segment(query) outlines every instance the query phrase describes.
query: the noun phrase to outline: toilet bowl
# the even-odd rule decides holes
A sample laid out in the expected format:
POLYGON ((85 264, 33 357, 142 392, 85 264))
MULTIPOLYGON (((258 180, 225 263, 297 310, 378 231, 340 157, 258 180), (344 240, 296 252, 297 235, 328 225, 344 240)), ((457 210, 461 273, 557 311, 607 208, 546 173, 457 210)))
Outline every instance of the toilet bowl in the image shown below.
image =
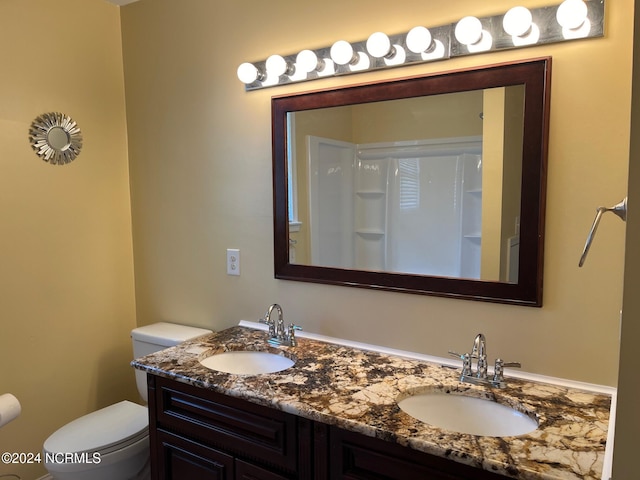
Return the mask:
POLYGON ((44 443, 43 454, 46 469, 57 480, 80 480, 86 478, 97 480, 132 479, 142 472, 149 458, 148 415, 147 408, 128 401, 123 401, 79 418, 62 427, 49 437, 44 443))
MULTIPOLYGON (((81 417, 61 427, 46 440, 43 447, 43 458, 46 469, 55 480, 146 480, 150 478, 149 461, 148 412, 147 407, 125 400, 81 417)), ((162 322, 135 329, 131 333, 134 349, 134 357, 139 357, 212 332, 208 330, 162 322)), ((146 378, 144 372, 135 371, 139 394, 147 401, 146 378)))

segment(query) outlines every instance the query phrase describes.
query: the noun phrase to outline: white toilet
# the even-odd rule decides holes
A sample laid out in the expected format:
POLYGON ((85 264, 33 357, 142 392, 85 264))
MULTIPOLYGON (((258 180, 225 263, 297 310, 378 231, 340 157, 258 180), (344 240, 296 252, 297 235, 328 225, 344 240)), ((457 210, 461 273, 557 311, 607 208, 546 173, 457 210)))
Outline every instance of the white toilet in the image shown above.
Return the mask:
MULTIPOLYGON (((55 480, 145 480, 150 478, 149 461, 148 408, 125 400, 79 418, 65 425, 52 434, 44 443, 43 454, 46 469, 55 480)), ((210 330, 162 322, 134 329, 131 333, 134 359, 178 344, 185 341, 210 333, 210 330)), ((147 400, 146 373, 136 369, 136 380, 139 392, 146 403, 147 400)))

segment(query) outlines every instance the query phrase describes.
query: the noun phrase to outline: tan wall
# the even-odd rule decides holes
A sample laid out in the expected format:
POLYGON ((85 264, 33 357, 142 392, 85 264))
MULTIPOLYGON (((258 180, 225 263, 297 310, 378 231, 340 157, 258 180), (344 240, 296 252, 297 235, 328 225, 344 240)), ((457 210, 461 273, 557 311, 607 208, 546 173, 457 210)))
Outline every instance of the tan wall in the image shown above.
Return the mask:
POLYGON ((516 222, 519 226, 521 194, 520 183, 522 175, 522 169, 521 154, 523 145, 522 141, 524 110, 524 102, 522 101, 524 93, 524 86, 513 86, 506 89, 505 106, 505 155, 503 184, 504 188, 503 194, 501 240, 501 279, 508 279, 508 269, 507 258, 509 254, 509 239, 517 233, 516 222))
POLYGON ((484 90, 483 121, 483 152, 482 165, 483 169, 482 224, 482 257, 481 278, 485 280, 508 281, 507 261, 509 238, 516 234, 516 221, 520 215, 523 131, 524 85, 484 90))
POLYGON ((506 136, 505 125, 505 96, 506 88, 485 89, 483 96, 483 117, 482 188, 482 228, 481 261, 481 279, 489 281, 500 281, 501 265, 501 254, 503 212, 503 183, 504 171, 507 158, 505 154, 505 140, 506 136))
MULTIPOLYGON (((262 315, 270 302, 283 304, 286 317, 311 331, 443 356, 450 349, 469 349, 474 335, 481 331, 487 335, 489 356, 521 361, 528 371, 611 385, 616 383, 617 374, 625 225, 614 217, 604 219, 586 266, 579 270, 577 263, 597 205, 618 202, 627 192, 632 22, 629 13, 634 3, 630 0, 607 3, 607 37, 602 39, 495 53, 246 93, 234 74, 240 62, 262 59, 273 53, 292 54, 304 48, 322 47, 338 39, 361 40, 380 28, 392 33, 408 30, 421 19, 434 25, 453 21, 467 14, 494 14, 514 6, 511 0, 478 1, 405 0, 400 8, 390 8, 387 2, 329 0, 320 4, 289 0, 227 3, 223 9, 205 0, 141 0, 122 9, 130 152, 138 320, 141 324, 171 319, 218 329, 262 315), (553 57, 552 99, 545 248, 544 307, 539 309, 274 280, 273 275, 270 99, 272 95, 549 55, 553 57), (230 277, 225 274, 225 248, 241 248, 241 277, 230 277)), ((525 1, 527 7, 549 2, 525 1)))
POLYGON ((354 109, 354 136, 356 143, 370 143, 400 141, 408 141, 424 139, 460 137, 482 135, 482 122, 480 115, 483 103, 482 91, 470 91, 385 102, 364 104, 354 109), (379 121, 382 116, 386 122, 379 121))
MULTIPOLYGON (((132 369, 128 366, 131 356, 129 332, 135 325, 129 193, 121 45, 118 8, 101 0, 1 0, 0 5, 0 157, 0 393, 11 392, 22 402, 22 416, 0 429, 0 451, 40 452, 45 439, 61 425, 83 414, 127 397, 135 399, 132 369), (74 117, 84 134, 84 147, 80 156, 68 166, 55 166, 41 161, 31 149, 28 140, 29 125, 36 116, 49 111, 61 111, 74 117)), ((33 479, 45 474, 42 465, 18 466, 0 464, 0 474, 17 473, 24 479, 33 479)))

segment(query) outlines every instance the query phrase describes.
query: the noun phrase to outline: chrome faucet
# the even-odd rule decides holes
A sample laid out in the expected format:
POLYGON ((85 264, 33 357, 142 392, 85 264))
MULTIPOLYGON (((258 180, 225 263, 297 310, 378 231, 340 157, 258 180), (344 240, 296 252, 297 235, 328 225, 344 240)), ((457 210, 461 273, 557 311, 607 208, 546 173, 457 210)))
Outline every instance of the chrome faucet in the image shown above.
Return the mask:
POLYGON ((485 336, 480 332, 475 338, 471 354, 471 358, 477 359, 476 372, 475 377, 481 379, 487 379, 487 365, 486 344, 486 340, 485 336))
POLYGON ((283 312, 281 307, 277 304, 273 304, 269 306, 269 307, 263 318, 259 319, 259 322, 267 325, 269 330, 269 335, 272 339, 277 337, 276 324, 272 319, 271 321, 271 315, 274 309, 277 309, 279 312, 279 317, 283 319, 283 312))
POLYGON ((475 337, 471 353, 460 354, 449 350, 449 354, 463 361, 460 381, 476 384, 487 384, 496 387, 501 388, 505 386, 504 379, 504 367, 521 367, 521 364, 517 362, 505 362, 498 357, 495 362, 493 378, 489 378, 488 373, 488 367, 486 349, 486 338, 481 332, 475 337), (473 359, 476 359, 476 373, 473 372, 473 359))
POLYGON ((297 340, 295 336, 295 330, 302 330, 302 328, 291 323, 286 329, 284 323, 282 307, 278 304, 272 304, 268 309, 264 317, 258 321, 267 325, 269 329, 269 338, 268 342, 272 345, 276 346, 278 345, 297 346, 297 340), (273 310, 277 310, 278 314, 277 321, 274 322, 271 317, 273 310))

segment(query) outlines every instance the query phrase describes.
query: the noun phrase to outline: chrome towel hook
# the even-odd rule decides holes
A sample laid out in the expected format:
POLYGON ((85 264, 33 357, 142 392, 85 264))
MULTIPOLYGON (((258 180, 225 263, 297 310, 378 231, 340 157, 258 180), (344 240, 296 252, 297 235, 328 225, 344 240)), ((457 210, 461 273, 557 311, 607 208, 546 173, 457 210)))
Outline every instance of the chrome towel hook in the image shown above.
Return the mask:
POLYGON ((586 259, 586 257, 590 248, 602 215, 606 212, 612 212, 624 221, 626 221, 627 211, 627 196, 622 201, 614 206, 609 208, 601 206, 597 208, 597 213, 586 241, 579 263, 579 267, 582 267, 586 259))

